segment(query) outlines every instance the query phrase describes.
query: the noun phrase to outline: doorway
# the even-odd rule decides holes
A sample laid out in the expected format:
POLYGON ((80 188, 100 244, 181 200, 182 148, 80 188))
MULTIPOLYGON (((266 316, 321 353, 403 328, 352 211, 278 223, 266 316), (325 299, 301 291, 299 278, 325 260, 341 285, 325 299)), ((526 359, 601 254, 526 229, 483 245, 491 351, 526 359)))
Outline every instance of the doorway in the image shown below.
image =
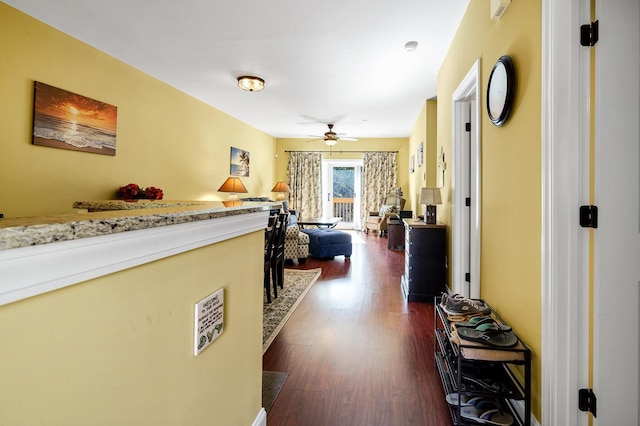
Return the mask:
POLYGON ((323 193, 322 206, 323 216, 334 217, 340 217, 342 220, 337 227, 343 229, 360 229, 361 225, 360 214, 360 198, 362 183, 362 168, 363 164, 362 160, 349 160, 331 159, 333 160, 322 160, 322 183, 323 193))
POLYGON ((452 155, 453 160, 452 191, 452 291, 472 298, 480 298, 480 207, 481 203, 480 184, 480 124, 478 103, 479 99, 480 60, 477 60, 460 84, 452 96, 453 106, 453 132, 452 155))

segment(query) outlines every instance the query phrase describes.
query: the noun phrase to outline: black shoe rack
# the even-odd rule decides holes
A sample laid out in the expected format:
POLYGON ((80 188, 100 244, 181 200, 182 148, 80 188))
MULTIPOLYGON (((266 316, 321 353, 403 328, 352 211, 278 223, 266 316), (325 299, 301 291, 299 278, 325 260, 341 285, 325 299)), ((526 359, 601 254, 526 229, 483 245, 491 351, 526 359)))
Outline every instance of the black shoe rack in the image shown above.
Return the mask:
MULTIPOLYGON (((435 311, 435 360, 443 386, 445 395, 454 393, 471 397, 479 396, 496 399, 504 412, 508 413, 514 418, 513 425, 531 426, 531 351, 519 338, 516 346, 508 348, 500 348, 460 339, 455 330, 455 321, 451 321, 440 305, 441 297, 436 297, 434 301, 435 311)), ((464 418, 460 414, 461 405, 448 405, 454 425, 478 425, 474 421, 464 418)), ((473 299, 478 303, 489 308, 493 319, 500 324, 505 323, 483 299, 473 299)))

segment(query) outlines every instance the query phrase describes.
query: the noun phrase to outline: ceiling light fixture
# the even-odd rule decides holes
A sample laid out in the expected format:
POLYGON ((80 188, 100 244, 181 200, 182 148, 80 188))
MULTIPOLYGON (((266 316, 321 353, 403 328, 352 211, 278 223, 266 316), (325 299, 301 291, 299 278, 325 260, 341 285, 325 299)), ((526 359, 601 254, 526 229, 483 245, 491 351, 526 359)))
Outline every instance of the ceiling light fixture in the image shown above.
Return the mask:
POLYGON ((416 41, 410 41, 405 44, 404 48, 406 52, 412 52, 416 50, 418 45, 418 42, 416 41))
POLYGON ((238 86, 244 90, 253 92, 255 91, 259 91, 263 90, 265 85, 265 81, 261 78, 254 76, 241 76, 237 78, 238 86))

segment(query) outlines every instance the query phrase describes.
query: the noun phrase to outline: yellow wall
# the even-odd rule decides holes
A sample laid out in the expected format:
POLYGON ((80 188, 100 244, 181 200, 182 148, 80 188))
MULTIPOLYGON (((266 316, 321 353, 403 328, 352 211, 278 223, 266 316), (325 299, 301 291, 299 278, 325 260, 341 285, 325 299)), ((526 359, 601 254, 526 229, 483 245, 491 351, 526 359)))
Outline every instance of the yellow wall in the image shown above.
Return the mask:
POLYGON ((410 175, 410 187, 409 191, 405 191, 405 196, 408 200, 406 209, 413 210, 415 216, 424 214, 424 206, 418 204, 421 188, 426 187, 437 187, 437 100, 426 100, 424 105, 416 122, 410 136, 410 149, 409 156, 415 155, 415 172, 410 175), (423 142, 423 161, 422 165, 418 165, 418 145, 423 142))
MULTIPOLYGON (((451 158, 451 95, 477 59, 481 59, 481 169, 481 297, 487 300, 531 348, 533 353, 533 412, 540 419, 541 378, 540 374, 541 332, 541 292, 540 287, 541 245, 541 5, 539 1, 512 2, 500 21, 489 20, 489 0, 471 1, 439 74, 438 81, 438 145, 443 147, 448 163, 451 158), (501 55, 509 55, 513 59, 516 76, 516 97, 510 117, 503 127, 495 127, 487 116, 485 95, 488 78, 494 64, 501 55)), ((451 200, 451 167, 447 167, 443 199, 451 200)), ((439 209, 439 219, 451 225, 451 210, 449 205, 439 209)))
POLYGON ((166 200, 194 199, 223 200, 228 195, 216 192, 229 174, 230 146, 250 151, 251 157, 251 175, 243 180, 251 196, 269 196, 273 182, 275 139, 99 51, 0 3, 0 51, 3 57, 0 72, 0 209, 6 218, 70 212, 74 200, 113 199, 118 187, 134 181, 142 186, 158 186, 164 190, 166 200), (34 81, 38 81, 119 107, 116 157, 31 145, 34 81))
POLYGON ((225 425, 244 426, 252 424, 261 407, 262 333, 262 269, 260 263, 263 236, 260 231, 248 235, 192 251, 0 307, 0 376, 3 384, 0 388, 0 424, 16 426, 61 425, 75 426, 150 425, 225 425), (225 290, 224 330, 221 336, 195 358, 193 352, 194 304, 220 288, 225 290), (247 261, 239 268, 220 268, 221 264, 238 266, 235 253, 241 252, 247 261))
MULTIPOLYGON (((251 425, 261 406, 262 266, 262 234, 258 232, 245 237, 207 247, 36 297, 0 307, 0 376, 4 385, 0 390, 0 424, 21 425, 57 424, 74 425, 152 424, 251 425), (225 287, 225 334, 195 359, 193 355, 193 304, 221 287, 225 287), (237 261, 230 256, 243 252, 242 271, 227 267, 237 261)), ((0 3, 0 94, 0 211, 6 218, 71 212, 72 201, 114 198, 117 187, 131 182, 162 187, 166 199, 224 199, 227 195, 215 192, 229 174, 230 146, 251 151, 251 176, 243 179, 251 195, 268 195, 274 180, 275 139, 64 34, 0 3), (118 106, 117 152, 116 157, 31 145, 34 80, 118 106)))
POLYGON ((345 141, 339 142, 329 151, 329 147, 322 141, 307 142, 308 139, 290 138, 281 138, 276 140, 276 179, 286 181, 287 166, 289 158, 286 151, 326 151, 323 155, 323 159, 363 159, 363 153, 352 153, 346 152, 340 153, 341 150, 348 151, 398 151, 397 157, 398 179, 398 186, 402 188, 406 199, 409 187, 409 142, 408 138, 363 138, 356 141, 345 141))

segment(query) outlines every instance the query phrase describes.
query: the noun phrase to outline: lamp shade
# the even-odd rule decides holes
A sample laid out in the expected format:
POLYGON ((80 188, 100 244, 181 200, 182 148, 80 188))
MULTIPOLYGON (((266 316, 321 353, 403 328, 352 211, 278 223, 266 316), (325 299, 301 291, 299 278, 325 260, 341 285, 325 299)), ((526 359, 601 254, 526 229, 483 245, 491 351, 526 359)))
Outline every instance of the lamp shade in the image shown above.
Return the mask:
POLYGON ((419 204, 426 205, 431 205, 442 204, 440 189, 438 188, 422 188, 420 193, 419 204))
POLYGON ((218 190, 218 192, 241 193, 248 193, 247 189, 238 177, 228 177, 218 190))
POLYGON ((286 199, 284 193, 286 193, 290 192, 290 188, 288 186, 285 182, 280 181, 275 184, 275 185, 272 190, 272 192, 277 192, 278 194, 276 198, 276 201, 282 201, 286 199))
POLYGON ((288 186, 285 182, 280 181, 278 182, 277 182, 271 191, 271 192, 282 193, 286 193, 290 192, 290 188, 288 186))

